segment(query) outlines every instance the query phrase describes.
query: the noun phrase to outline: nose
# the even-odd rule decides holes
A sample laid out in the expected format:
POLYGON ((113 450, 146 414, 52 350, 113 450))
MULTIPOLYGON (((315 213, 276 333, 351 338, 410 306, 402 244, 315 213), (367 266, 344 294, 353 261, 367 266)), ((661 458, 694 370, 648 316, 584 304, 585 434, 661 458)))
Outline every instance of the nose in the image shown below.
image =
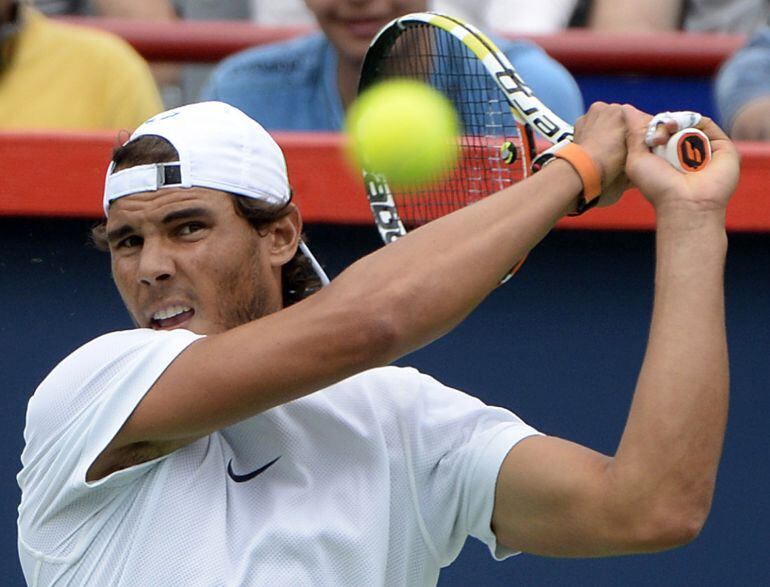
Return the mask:
POLYGON ((175 273, 175 266, 172 254, 164 244, 155 239, 146 239, 141 249, 137 278, 139 282, 144 285, 153 285, 159 282, 170 280, 175 273))

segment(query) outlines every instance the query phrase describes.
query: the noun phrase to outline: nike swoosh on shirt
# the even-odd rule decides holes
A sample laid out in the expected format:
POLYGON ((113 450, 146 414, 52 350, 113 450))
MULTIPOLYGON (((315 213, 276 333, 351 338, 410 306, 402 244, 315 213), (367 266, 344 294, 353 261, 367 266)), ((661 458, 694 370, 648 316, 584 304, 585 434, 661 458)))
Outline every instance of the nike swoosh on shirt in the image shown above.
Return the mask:
POLYGON ((278 461, 282 457, 280 456, 255 470, 244 474, 238 474, 233 471, 232 464, 232 458, 228 463, 227 471, 230 478, 239 483, 245 482, 250 480, 261 474, 278 461))

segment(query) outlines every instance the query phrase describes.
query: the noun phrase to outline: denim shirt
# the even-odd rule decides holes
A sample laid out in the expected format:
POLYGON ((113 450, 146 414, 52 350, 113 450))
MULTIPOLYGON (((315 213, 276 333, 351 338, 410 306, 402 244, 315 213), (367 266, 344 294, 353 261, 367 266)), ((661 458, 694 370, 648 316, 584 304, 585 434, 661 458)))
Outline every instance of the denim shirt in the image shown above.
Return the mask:
POLYGON ((730 129, 734 119, 739 110, 749 102, 763 96, 770 96, 770 27, 765 27, 752 37, 746 45, 734 53, 722 66, 715 79, 714 93, 719 114, 720 122, 725 129, 730 129))
MULTIPOLYGON (((315 131, 340 131, 344 122, 344 110, 337 84, 338 54, 321 32, 283 42, 255 47, 229 57, 216 67, 202 93, 202 99, 223 101, 239 108, 270 130, 315 131)), ((584 112, 583 100, 577 83, 568 71, 534 44, 524 41, 496 40, 500 49, 506 54, 519 73, 540 99, 565 120, 572 123, 584 112)))

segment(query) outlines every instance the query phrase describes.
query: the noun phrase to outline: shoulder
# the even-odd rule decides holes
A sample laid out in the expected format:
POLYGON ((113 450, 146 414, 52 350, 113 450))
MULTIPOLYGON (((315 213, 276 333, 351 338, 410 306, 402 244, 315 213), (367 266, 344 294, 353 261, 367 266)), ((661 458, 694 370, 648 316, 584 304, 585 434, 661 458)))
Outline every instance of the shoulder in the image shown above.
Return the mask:
POLYGON ((330 45, 322 34, 317 33, 282 42, 251 48, 227 58, 216 67, 212 76, 213 82, 218 85, 230 85, 255 84, 259 87, 274 85, 282 85, 308 79, 318 75, 330 45))
POLYGON ((90 366, 95 363, 108 364, 133 355, 138 351, 147 347, 168 344, 172 344, 176 341, 190 337, 198 337, 191 332, 186 330, 156 331, 150 329, 142 328, 107 333, 91 340, 74 351, 58 364, 51 374, 52 376, 59 370, 72 368, 78 366, 90 366))
POLYGON ((495 43, 511 62, 514 67, 524 76, 527 74, 531 77, 537 74, 561 78, 565 76, 572 80, 571 74, 558 62, 545 52, 539 45, 527 40, 494 38, 495 43))
POLYGON ((51 372, 51 376, 62 370, 70 370, 74 368, 85 368, 91 370, 94 365, 112 365, 128 358, 140 358, 143 354, 151 352, 156 353, 165 347, 174 347, 186 346, 191 342, 202 337, 187 330, 180 329, 168 331, 157 331, 145 328, 138 328, 130 330, 111 332, 98 337, 78 348, 67 357, 51 372))
POLYGON ((573 125, 577 118, 584 113, 584 105, 581 91, 575 79, 565 67, 547 54, 541 47, 529 41, 494 38, 495 42, 527 84, 539 98, 557 114, 573 125))
POLYGON ((413 367, 386 366, 367 370, 352 376, 338 383, 331 388, 354 389, 363 389, 367 391, 375 391, 379 389, 385 389, 393 391, 413 391, 420 387, 427 380, 438 382, 413 367))
POLYGON ((750 37, 747 43, 733 54, 733 59, 737 56, 744 54, 752 53, 765 56, 770 52, 770 26, 766 26, 750 37))
POLYGON ((538 45, 532 41, 521 39, 511 39, 495 36, 492 39, 497 46, 506 56, 510 61, 516 65, 515 61, 521 60, 549 58, 545 51, 538 45))
POLYGON ((147 329, 135 329, 109 333, 96 338, 77 349, 59 363, 40 384, 29 402, 28 411, 28 422, 38 417, 66 420, 70 410, 77 411, 98 400, 100 395, 120 381, 124 385, 143 371, 157 371, 165 367, 192 342, 200 337, 189 331, 181 330, 158 332, 147 329))
POLYGON ((431 376, 411 367, 388 366, 368 370, 346 379, 327 389, 331 394, 349 394, 353 397, 365 396, 372 405, 399 413, 401 417, 416 417, 422 411, 431 411, 438 408, 449 411, 458 410, 463 412, 484 407, 483 402, 474 396, 446 385, 431 376))

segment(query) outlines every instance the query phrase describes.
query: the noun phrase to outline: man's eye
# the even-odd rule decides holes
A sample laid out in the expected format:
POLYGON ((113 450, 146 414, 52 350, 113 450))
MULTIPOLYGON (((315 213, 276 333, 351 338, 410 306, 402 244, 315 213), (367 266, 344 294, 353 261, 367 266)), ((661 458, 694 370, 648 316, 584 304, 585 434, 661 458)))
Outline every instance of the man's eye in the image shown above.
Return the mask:
POLYGON ((181 236, 185 236, 190 235, 204 228, 204 225, 201 223, 195 222, 187 223, 180 227, 178 234, 181 236))
POLYGON ((139 246, 142 244, 142 239, 136 235, 132 235, 125 238, 117 242, 116 248, 131 248, 139 246))

